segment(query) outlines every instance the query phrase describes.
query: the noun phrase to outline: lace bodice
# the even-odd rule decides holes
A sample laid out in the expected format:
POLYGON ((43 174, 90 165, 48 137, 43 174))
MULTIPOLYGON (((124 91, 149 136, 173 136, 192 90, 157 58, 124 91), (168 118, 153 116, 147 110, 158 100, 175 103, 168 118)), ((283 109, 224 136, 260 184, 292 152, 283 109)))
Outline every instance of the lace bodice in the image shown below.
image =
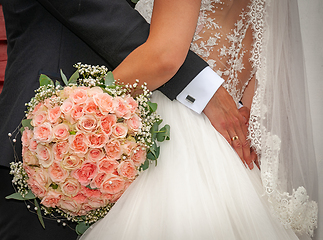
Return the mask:
POLYGON ((249 0, 238 1, 238 4, 232 2, 234 1, 206 0, 202 2, 200 14, 196 31, 193 41, 191 45, 191 49, 205 60, 214 71, 225 80, 224 86, 236 102, 241 100, 243 92, 249 81, 253 77, 254 69, 251 60, 251 56, 253 39, 250 17, 249 15, 250 11, 249 0))
MULTIPOLYGON (((245 88, 250 80, 253 76, 255 71, 255 66, 252 61, 253 37, 252 33, 250 11, 252 2, 248 0, 240 0, 237 5, 233 0, 226 1, 216 0, 202 0, 201 5, 200 13, 196 30, 190 49, 204 59, 214 71, 226 81, 223 85, 234 99, 236 103, 241 100, 245 88)), ((141 12, 149 23, 152 13, 147 7, 141 12)), ((141 4, 150 5, 152 10, 153 1, 149 0, 141 0, 141 4)))

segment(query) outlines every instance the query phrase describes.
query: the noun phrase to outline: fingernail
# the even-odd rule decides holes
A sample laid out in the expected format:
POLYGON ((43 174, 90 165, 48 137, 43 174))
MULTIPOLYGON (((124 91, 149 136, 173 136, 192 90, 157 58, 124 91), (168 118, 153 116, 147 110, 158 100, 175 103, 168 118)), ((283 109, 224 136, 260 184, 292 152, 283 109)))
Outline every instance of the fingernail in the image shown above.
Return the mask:
POLYGON ((253 162, 252 162, 248 165, 250 170, 252 170, 254 167, 253 162))

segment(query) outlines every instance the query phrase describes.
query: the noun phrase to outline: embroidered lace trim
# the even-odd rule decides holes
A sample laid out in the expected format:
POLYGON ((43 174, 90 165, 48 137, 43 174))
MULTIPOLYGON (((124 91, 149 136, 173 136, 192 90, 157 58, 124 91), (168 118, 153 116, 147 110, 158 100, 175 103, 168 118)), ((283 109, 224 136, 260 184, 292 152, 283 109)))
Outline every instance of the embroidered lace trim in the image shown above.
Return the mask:
POLYGON ((262 54, 264 50, 262 47, 265 43, 264 31, 266 27, 265 24, 265 5, 270 1, 260 0, 253 0, 251 5, 249 14, 253 32, 254 40, 251 60, 253 63, 253 67, 257 69, 256 77, 257 81, 257 88, 254 95, 250 114, 249 129, 249 136, 252 145, 256 150, 261 160, 261 175, 264 188, 270 204, 273 215, 277 217, 286 228, 290 228, 299 234, 306 234, 313 236, 314 229, 317 227, 317 216, 318 210, 317 203, 310 200, 305 188, 301 186, 295 191, 294 189, 291 194, 280 189, 280 180, 278 176, 279 160, 279 153, 281 149, 281 139, 267 130, 262 123, 267 118, 267 107, 264 98, 266 87, 267 76, 266 67, 266 59, 262 54))

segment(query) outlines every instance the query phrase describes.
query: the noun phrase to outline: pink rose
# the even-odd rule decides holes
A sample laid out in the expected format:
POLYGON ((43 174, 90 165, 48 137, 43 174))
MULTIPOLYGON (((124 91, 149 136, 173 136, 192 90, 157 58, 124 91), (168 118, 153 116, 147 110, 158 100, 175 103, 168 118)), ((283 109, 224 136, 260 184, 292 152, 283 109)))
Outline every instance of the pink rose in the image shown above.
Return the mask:
POLYGON ((34 139, 38 142, 48 143, 51 142, 52 138, 52 129, 50 123, 46 122, 34 128, 34 139))
POLYGON ((115 169, 116 169, 119 164, 115 159, 109 159, 105 157, 106 158, 101 159, 98 164, 99 166, 100 171, 102 171, 108 174, 113 173, 115 169))
POLYGON ((83 133, 78 133, 75 135, 70 135, 69 138, 70 148, 77 154, 86 154, 86 153, 88 149, 89 142, 85 134, 83 133))
POLYGON ((55 160, 60 161, 63 159, 63 158, 67 153, 69 149, 69 145, 68 142, 64 141, 60 142, 56 142, 53 146, 52 149, 54 157, 55 160))
POLYGON ((41 203, 42 204, 46 207, 51 208, 49 207, 53 208, 57 207, 60 200, 62 196, 60 193, 54 190, 50 190, 42 200, 41 203))
POLYGON ((102 196, 102 199, 107 203, 105 204, 110 203, 115 203, 122 195, 124 191, 121 191, 115 194, 102 194, 101 198, 102 196))
POLYGON ((100 148, 104 146, 107 142, 109 140, 107 136, 104 134, 103 133, 99 134, 90 133, 88 136, 89 146, 92 148, 100 148))
POLYGON ((125 182, 121 177, 117 176, 113 176, 105 180, 102 184, 101 189, 102 193, 115 194, 121 192, 123 189, 124 191, 125 183, 125 182))
POLYGON ((115 109, 115 113, 118 118, 125 118, 125 119, 129 118, 131 114, 130 109, 128 106, 128 105, 124 99, 120 97, 115 97, 114 102, 115 100, 116 105, 115 109))
POLYGON ((36 168, 36 171, 35 171, 33 176, 32 176, 36 182, 37 181, 40 185, 47 187, 49 186, 51 182, 50 179, 47 169, 40 168, 36 168))
POLYGON ((137 111, 138 107, 138 103, 131 97, 129 96, 125 98, 125 102, 126 102, 130 110, 131 114, 133 114, 137 111))
POLYGON ((135 142, 131 141, 127 141, 125 142, 121 145, 122 153, 122 154, 129 155, 130 155, 134 148, 138 146, 137 145, 135 142))
POLYGON ((25 130, 23 132, 21 140, 22 141, 22 145, 28 147, 33 136, 33 131, 28 129, 29 128, 25 128, 25 130))
POLYGON ((60 107, 61 106, 56 106, 56 107, 49 109, 48 110, 48 119, 52 124, 57 123, 60 121, 61 112, 60 107))
POLYGON ((29 178, 28 181, 27 180, 29 186, 31 190, 34 194, 36 196, 42 199, 46 194, 47 193, 47 189, 32 178, 29 178))
POLYGON ((106 115, 114 111, 115 107, 115 104, 112 97, 108 94, 104 93, 99 93, 95 95, 94 94, 93 99, 94 101, 99 108, 102 114, 105 115, 106 115))
POLYGON ((69 99, 67 99, 67 101, 66 99, 60 107, 61 112, 65 114, 65 115, 70 113, 74 106, 74 103, 69 99))
POLYGON ((87 154, 87 159, 93 162, 97 162, 104 157, 105 154, 104 153, 102 149, 100 148, 92 148, 94 149, 90 149, 87 154))
POLYGON ((42 102, 39 102, 34 108, 32 114, 34 114, 34 115, 40 110, 44 109, 44 106, 42 102))
POLYGON ((78 168, 82 165, 82 158, 81 158, 76 155, 72 155, 74 154, 66 156, 65 156, 63 160, 61 162, 61 167, 69 171, 74 170, 78 168))
POLYGON ((23 160, 24 164, 29 165, 38 165, 39 163, 38 158, 31 152, 27 150, 25 150, 23 154, 23 160))
POLYGON ((31 139, 29 143, 29 149, 31 152, 35 152, 37 148, 38 143, 37 142, 35 139, 31 139))
POLYGON ((105 206, 105 204, 104 200, 100 199, 89 199, 88 203, 91 207, 95 209, 105 206))
POLYGON ((104 148, 106 152, 106 156, 110 159, 120 159, 122 154, 120 141, 113 139, 109 141, 108 141, 104 148))
POLYGON ((67 211, 73 215, 76 215, 79 210, 80 207, 79 206, 72 198, 65 196, 64 196, 60 199, 59 204, 60 208, 61 208, 67 211))
POLYGON ((60 185, 62 193, 66 195, 72 197, 76 196, 80 189, 81 189, 81 185, 80 184, 76 179, 72 178, 67 178, 64 183, 63 183, 60 185))
POLYGON ((126 121, 127 125, 131 132, 138 132, 140 128, 141 130, 142 125, 141 120, 138 116, 139 115, 133 115, 131 118, 126 121))
POLYGON ((77 124, 76 127, 79 131, 83 131, 88 132, 95 131, 97 127, 97 119, 92 115, 85 115, 79 119, 77 124))
POLYGON ((120 176, 124 177, 128 179, 134 179, 138 173, 138 172, 133 162, 131 161, 124 161, 120 163, 117 169, 120 176))
POLYGON ((139 166, 145 162, 146 158, 146 148, 142 146, 140 146, 134 150, 130 158, 133 162, 134 162, 135 166, 139 166))
POLYGON ((100 188, 103 182, 106 178, 108 176, 109 176, 107 173, 103 172, 99 172, 94 178, 91 182, 90 184, 91 188, 100 188))
POLYGON ((73 197, 72 198, 73 200, 79 204, 86 203, 87 203, 88 200, 86 195, 84 193, 80 192, 79 192, 73 197))
POLYGON ((69 134, 69 128, 67 124, 63 123, 56 125, 53 129, 53 136, 60 140, 66 140, 68 138, 69 134))
POLYGON ((109 114, 105 116, 106 117, 101 118, 100 125, 103 132, 108 136, 110 136, 112 132, 112 128, 116 123, 117 119, 115 115, 113 114, 109 114))
POLYGON ((85 103, 88 97, 87 96, 87 91, 84 89, 77 88, 70 94, 69 98, 70 97, 75 104, 81 104, 85 103))
POLYGON ((94 99, 90 99, 90 98, 86 101, 85 105, 84 110, 83 108, 85 114, 89 114, 96 115, 96 114, 99 110, 98 106, 97 106, 93 100, 94 99))
POLYGON ((44 111, 40 111, 40 110, 33 116, 32 120, 31 125, 35 127, 40 125, 46 121, 47 119, 47 113, 44 111))
POLYGON ((59 164, 55 162, 54 161, 50 167, 49 166, 48 172, 49 170, 49 175, 53 182, 58 183, 64 182, 67 177, 69 176, 69 172, 62 168, 61 168, 59 164))
POLYGON ((35 173, 34 167, 29 166, 24 163, 23 166, 23 167, 25 170, 29 178, 33 178, 33 177, 35 173))
POLYGON ((113 126, 112 135, 115 136, 117 138, 125 138, 127 134, 128 130, 127 126, 125 124, 121 123, 117 123, 113 126))
POLYGON ((83 193, 87 196, 88 200, 89 198, 93 199, 98 198, 101 196, 101 192, 99 190, 95 189, 90 189, 86 187, 82 186, 82 191, 81 189, 82 193, 83 193))
POLYGON ((96 175, 98 171, 98 169, 97 164, 92 162, 87 161, 85 162, 84 162, 82 166, 78 169, 73 172, 72 175, 74 178, 78 179, 78 180, 83 186, 87 186, 96 175))
POLYGON ((44 168, 48 168, 53 162, 54 159, 53 158, 51 148, 47 146, 40 144, 39 143, 36 150, 36 154, 39 160, 39 162, 44 168))
POLYGON ((94 87, 88 88, 87 92, 89 97, 92 97, 97 94, 103 93, 103 91, 101 87, 96 87, 98 86, 94 87))
POLYGON ((74 105, 74 106, 71 111, 71 114, 70 114, 73 119, 76 120, 83 116, 84 114, 83 110, 83 106, 81 105, 74 105))
POLYGON ((87 203, 84 204, 83 203, 78 213, 76 214, 80 216, 85 215, 90 211, 94 209, 87 203))
POLYGON ((60 96, 61 98, 65 98, 65 99, 69 97, 70 94, 74 91, 75 87, 71 87, 67 86, 65 87, 64 87, 63 91, 60 91, 60 96))

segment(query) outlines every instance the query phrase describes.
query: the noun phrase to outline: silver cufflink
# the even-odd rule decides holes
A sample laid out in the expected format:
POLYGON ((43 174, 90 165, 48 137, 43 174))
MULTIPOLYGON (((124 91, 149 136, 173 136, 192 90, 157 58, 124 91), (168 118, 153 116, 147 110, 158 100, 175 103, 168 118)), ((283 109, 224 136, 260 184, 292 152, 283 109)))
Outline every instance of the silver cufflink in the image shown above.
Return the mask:
POLYGON ((191 97, 193 96, 187 95, 186 100, 191 103, 194 103, 195 102, 195 98, 191 97))

